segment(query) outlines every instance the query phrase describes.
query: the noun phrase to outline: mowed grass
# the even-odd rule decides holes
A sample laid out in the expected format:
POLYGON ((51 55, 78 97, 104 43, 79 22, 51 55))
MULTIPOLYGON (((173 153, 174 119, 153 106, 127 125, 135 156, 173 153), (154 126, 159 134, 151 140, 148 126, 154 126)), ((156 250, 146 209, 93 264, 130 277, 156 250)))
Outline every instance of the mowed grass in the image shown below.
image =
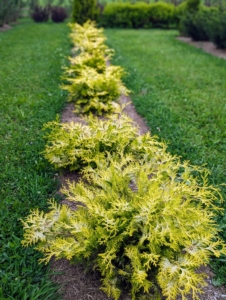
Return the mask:
MULTIPOLYGON (((116 55, 114 63, 123 66, 128 73, 125 79, 127 85, 133 92, 132 99, 137 110, 146 120, 152 134, 157 135, 169 144, 168 149, 172 154, 178 155, 196 165, 205 165, 211 172, 209 179, 211 184, 218 185, 226 183, 226 60, 220 59, 179 41, 175 39, 177 31, 149 30, 109 30, 105 31, 109 46, 115 49, 116 55)), ((218 222, 222 229, 222 234, 226 240, 226 213, 218 217, 218 222)), ((226 187, 221 185, 221 192, 226 200, 226 187)), ((221 266, 225 264, 226 260, 222 259, 221 266)), ((226 273, 226 267, 221 271, 226 273)), ((226 206, 223 202, 224 210, 226 206)))
POLYGON ((55 171, 44 161, 40 152, 45 148, 41 130, 44 123, 55 118, 56 114, 61 111, 66 98, 65 94, 59 88, 62 71, 61 67, 66 64, 66 57, 70 52, 70 46, 68 37, 69 29, 66 24, 36 24, 31 21, 22 22, 7 32, 0 32, 0 171, 0 295, 0 299, 16 299, 21 300, 46 299, 57 299, 55 293, 56 289, 49 280, 46 267, 37 263, 40 255, 30 247, 26 248, 21 247, 22 231, 22 224, 20 219, 28 215, 29 211, 34 208, 46 209, 47 199, 51 197, 57 188, 54 178, 55 171))

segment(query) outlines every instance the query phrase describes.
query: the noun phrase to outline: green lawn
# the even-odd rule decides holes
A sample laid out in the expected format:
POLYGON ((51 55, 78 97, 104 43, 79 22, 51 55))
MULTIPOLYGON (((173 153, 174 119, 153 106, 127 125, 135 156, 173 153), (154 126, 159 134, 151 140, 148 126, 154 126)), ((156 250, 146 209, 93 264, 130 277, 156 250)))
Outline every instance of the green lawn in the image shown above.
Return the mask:
MULTIPOLYGON (((128 88, 133 91, 132 99, 138 112, 146 119, 153 135, 157 135, 163 140, 169 143, 169 151, 180 156, 186 160, 190 160, 192 164, 201 165, 205 164, 211 171, 210 182, 215 185, 226 183, 226 79, 226 61, 207 54, 200 50, 176 40, 177 31, 147 30, 109 30, 105 31, 109 46, 116 50, 116 55, 114 63, 123 66, 129 74, 124 78, 128 88)), ((222 229, 226 229, 226 214, 217 218, 222 229)), ((222 192, 226 200, 226 188, 222 186, 222 192)), ((226 239, 226 231, 222 232, 226 239)))
POLYGON ((41 130, 44 123, 55 118, 57 112, 61 112, 66 96, 59 87, 62 71, 61 67, 66 63, 70 50, 70 45, 68 37, 69 29, 65 24, 36 24, 31 21, 24 21, 7 32, 0 32, 0 152, 0 268, 0 299, 32 300, 37 299, 56 299, 55 289, 48 279, 48 273, 45 268, 37 262, 40 255, 31 248, 23 248, 20 244, 22 237, 22 225, 20 219, 26 216, 32 208, 45 209, 47 200, 53 194, 57 187, 53 177, 55 172, 44 160, 40 153, 44 147, 41 130))

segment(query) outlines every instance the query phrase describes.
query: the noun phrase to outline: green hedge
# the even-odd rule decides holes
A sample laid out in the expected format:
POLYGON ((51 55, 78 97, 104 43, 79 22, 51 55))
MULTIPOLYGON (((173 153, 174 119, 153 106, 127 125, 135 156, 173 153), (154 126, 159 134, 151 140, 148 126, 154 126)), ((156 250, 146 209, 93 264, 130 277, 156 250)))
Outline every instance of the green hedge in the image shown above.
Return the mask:
POLYGON ((175 13, 175 6, 171 4, 161 2, 149 4, 142 2, 132 4, 130 3, 115 3, 107 4, 104 9, 101 20, 101 25, 105 27, 133 28, 168 28, 174 26, 176 22, 175 13))

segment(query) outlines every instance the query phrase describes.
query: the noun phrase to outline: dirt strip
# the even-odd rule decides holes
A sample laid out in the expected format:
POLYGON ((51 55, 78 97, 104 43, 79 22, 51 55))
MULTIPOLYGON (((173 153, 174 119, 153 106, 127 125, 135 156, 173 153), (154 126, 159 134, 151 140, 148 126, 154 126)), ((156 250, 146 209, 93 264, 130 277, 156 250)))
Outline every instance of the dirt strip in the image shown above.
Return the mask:
MULTIPOLYGON (((112 300, 112 298, 108 298, 105 293, 100 290, 101 282, 98 272, 94 272, 86 271, 82 265, 71 265, 70 262, 65 259, 61 259, 59 260, 51 260, 51 266, 52 270, 57 273, 57 274, 52 277, 53 281, 62 286, 61 289, 63 300, 112 300)), ((203 267, 197 272, 204 272, 207 276, 206 280, 207 286, 203 290, 204 294, 200 295, 200 300, 219 300, 226 299, 226 287, 221 287, 217 288, 212 285, 211 280, 214 276, 209 267, 203 267)), ((121 105, 129 103, 123 111, 134 121, 134 124, 139 126, 141 135, 149 131, 149 130, 144 119, 139 116, 131 102, 130 98, 126 96, 122 96, 120 100, 121 105)), ((62 122, 77 122, 84 123, 81 117, 73 113, 74 108, 74 104, 67 104, 64 110, 61 118, 62 122)), ((78 182, 82 177, 77 172, 66 172, 58 177, 62 185, 65 185, 67 180, 78 182)), ((77 205, 64 199, 61 203, 69 206, 73 209, 77 205)), ((129 300, 132 298, 127 295, 122 295, 119 300, 129 300)), ((192 300, 191 296, 187 297, 187 300, 192 300)))
POLYGON ((191 38, 187 37, 177 37, 177 40, 181 41, 191 45, 197 48, 199 48, 208 53, 223 59, 226 59, 226 50, 224 49, 218 49, 215 44, 211 43, 213 42, 201 41, 193 41, 191 38))

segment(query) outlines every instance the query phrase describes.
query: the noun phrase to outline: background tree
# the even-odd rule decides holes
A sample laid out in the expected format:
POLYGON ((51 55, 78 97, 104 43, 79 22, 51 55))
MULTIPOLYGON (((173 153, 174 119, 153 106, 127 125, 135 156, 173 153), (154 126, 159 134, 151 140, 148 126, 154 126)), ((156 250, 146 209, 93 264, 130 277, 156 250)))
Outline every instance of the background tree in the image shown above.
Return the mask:
POLYGON ((81 24, 85 23, 88 19, 92 20, 96 20, 98 16, 97 0, 73 0, 72 13, 72 21, 81 24))
POLYGON ((8 23, 16 21, 20 15, 23 8, 27 5, 29 1, 27 0, 0 0, 0 26, 1 26, 8 23))

